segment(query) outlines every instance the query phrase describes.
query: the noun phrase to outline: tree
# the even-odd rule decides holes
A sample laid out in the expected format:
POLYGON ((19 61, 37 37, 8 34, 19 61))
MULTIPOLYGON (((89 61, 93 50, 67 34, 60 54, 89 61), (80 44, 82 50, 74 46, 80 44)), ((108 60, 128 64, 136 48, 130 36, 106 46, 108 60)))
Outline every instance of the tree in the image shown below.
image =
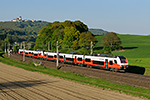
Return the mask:
POLYGON ((15 50, 13 51, 18 51, 19 49, 19 45, 17 44, 15 44, 13 49, 15 50))
POLYGON ((73 41, 72 47, 75 51, 76 50, 80 47, 78 45, 78 41, 76 39, 75 41, 73 41))
POLYGON ((80 32, 75 28, 71 26, 72 27, 65 27, 64 32, 64 34, 65 32, 63 41, 64 43, 62 44, 67 45, 70 47, 73 46, 71 45, 76 45, 78 44, 74 42, 74 44, 73 43, 73 41, 76 41, 74 40, 78 41, 79 39, 80 32))
POLYGON ((56 49, 56 42, 58 39, 59 43, 59 48, 66 52, 67 50, 67 49, 71 48, 72 50, 76 50, 83 46, 89 49, 91 42, 91 41, 95 41, 95 39, 92 33, 88 32, 88 27, 83 22, 79 21, 74 21, 76 22, 66 20, 65 22, 60 22, 56 21, 52 23, 48 24, 48 26, 44 26, 40 31, 38 34, 38 36, 35 43, 35 49, 42 49, 46 50, 47 43, 50 41, 51 45, 51 50, 55 51, 56 49), (81 34, 82 32, 82 36, 81 34))
POLYGON ((103 49, 108 50, 112 50, 110 51, 118 49, 120 47, 121 41, 119 37, 118 37, 116 33, 112 32, 111 32, 107 34, 101 39, 101 45, 103 45, 103 49))
POLYGON ((79 46, 82 47, 86 47, 88 50, 90 48, 91 42, 91 40, 94 44, 96 40, 96 39, 92 34, 91 32, 87 32, 85 33, 84 31, 83 34, 82 32, 80 36, 79 39, 80 37, 79 42, 79 46))
POLYGON ((0 50, 2 50, 2 46, 3 42, 0 38, 0 50))

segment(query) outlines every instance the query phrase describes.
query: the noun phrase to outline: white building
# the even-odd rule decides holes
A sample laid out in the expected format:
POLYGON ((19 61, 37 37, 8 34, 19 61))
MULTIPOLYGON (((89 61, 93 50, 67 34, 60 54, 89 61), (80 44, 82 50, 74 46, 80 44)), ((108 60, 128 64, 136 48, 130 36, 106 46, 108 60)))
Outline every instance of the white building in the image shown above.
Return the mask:
POLYGON ((21 16, 18 17, 20 18, 16 18, 11 21, 16 22, 35 22, 37 20, 27 19, 23 20, 21 16))
POLYGON ((22 21, 22 17, 21 16, 18 18, 16 18, 12 20, 14 22, 18 22, 22 21))

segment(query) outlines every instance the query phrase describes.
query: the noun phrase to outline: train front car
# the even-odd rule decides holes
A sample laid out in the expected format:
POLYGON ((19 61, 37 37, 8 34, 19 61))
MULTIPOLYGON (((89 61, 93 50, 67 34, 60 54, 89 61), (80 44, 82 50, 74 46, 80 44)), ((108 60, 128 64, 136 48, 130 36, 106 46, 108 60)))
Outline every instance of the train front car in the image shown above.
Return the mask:
POLYGON ((120 69, 121 70, 125 71, 128 67, 128 61, 126 57, 122 56, 118 56, 119 61, 120 69))

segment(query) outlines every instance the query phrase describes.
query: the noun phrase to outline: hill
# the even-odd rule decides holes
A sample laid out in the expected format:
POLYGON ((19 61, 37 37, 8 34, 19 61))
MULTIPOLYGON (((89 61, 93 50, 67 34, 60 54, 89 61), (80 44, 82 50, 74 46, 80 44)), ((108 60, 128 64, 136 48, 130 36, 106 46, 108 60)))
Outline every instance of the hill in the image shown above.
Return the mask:
POLYGON ((31 41, 35 41, 36 37, 37 37, 37 33, 39 32, 42 27, 48 25, 48 22, 43 21, 29 22, 13 22, 9 21, 7 22, 0 22, 0 39, 3 40, 8 36, 11 39, 15 42, 28 41, 26 40, 31 41))
POLYGON ((3 28, 9 28, 14 30, 23 31, 27 34, 29 33, 36 34, 37 34, 42 27, 48 25, 48 22, 43 21, 29 22, 14 22, 8 21, 10 22, 0 22, 0 27, 3 28))
POLYGON ((105 31, 101 29, 94 29, 92 28, 88 30, 92 33, 94 34, 92 35, 104 35, 110 32, 106 31, 105 31))

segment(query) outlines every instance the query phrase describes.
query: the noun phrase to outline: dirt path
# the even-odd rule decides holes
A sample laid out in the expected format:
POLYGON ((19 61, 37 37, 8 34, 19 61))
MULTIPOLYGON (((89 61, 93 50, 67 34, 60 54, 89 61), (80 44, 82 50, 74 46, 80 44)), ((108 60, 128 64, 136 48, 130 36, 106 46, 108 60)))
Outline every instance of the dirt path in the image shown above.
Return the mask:
POLYGON ((103 89, 85 85, 70 81, 54 77, 46 75, 40 73, 27 71, 20 68, 18 68, 1 63, 0 64, 0 99, 9 99, 7 100, 18 99, 22 100, 25 99, 33 99, 38 100, 38 99, 42 100, 46 99, 59 100, 80 100, 78 99, 86 100, 84 99, 93 100, 99 100, 97 99, 104 100, 140 100, 141 98, 136 97, 128 95, 121 93, 123 94, 116 92, 107 90, 103 90, 103 89))

